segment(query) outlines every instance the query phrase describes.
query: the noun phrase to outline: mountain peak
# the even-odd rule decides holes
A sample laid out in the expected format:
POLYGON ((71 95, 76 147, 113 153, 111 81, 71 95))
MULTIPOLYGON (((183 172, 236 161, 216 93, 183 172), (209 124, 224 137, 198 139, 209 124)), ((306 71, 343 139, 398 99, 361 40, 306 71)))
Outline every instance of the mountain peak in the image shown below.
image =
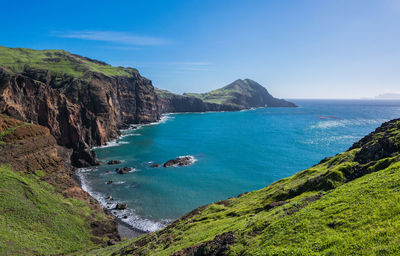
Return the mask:
POLYGON ((214 90, 210 92, 201 94, 194 94, 186 93, 185 95, 196 97, 201 99, 206 102, 212 103, 232 105, 242 109, 257 107, 262 107, 266 106, 271 107, 296 107, 296 105, 292 103, 282 99, 278 99, 273 97, 264 87, 255 81, 247 78, 248 79, 238 79, 231 83, 219 89, 214 90))

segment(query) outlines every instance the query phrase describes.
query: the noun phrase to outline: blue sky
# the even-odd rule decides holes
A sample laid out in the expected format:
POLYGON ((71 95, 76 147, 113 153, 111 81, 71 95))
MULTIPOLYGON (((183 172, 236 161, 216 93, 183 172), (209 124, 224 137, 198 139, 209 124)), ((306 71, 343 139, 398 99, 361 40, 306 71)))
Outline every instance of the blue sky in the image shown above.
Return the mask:
POLYGON ((141 74, 152 80, 155 86, 177 92, 203 92, 223 86, 239 78, 251 78, 262 84, 275 96, 287 98, 352 98, 369 97, 388 92, 400 92, 400 0, 329 0, 221 1, 213 0, 190 1, 21 1, 2 1, 0 44, 9 47, 25 47, 37 49, 63 49, 78 54, 105 61, 111 64, 138 68, 141 74))

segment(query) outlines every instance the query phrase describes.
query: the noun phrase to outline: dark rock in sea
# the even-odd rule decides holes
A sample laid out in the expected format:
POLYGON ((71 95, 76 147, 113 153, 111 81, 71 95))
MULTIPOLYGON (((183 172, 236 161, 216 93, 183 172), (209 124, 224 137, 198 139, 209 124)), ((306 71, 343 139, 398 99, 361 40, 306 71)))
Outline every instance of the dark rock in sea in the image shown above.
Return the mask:
POLYGON ((124 218, 122 219, 127 219, 129 217, 126 215, 122 217, 124 218))
POLYGON ((107 171, 104 172, 107 174, 109 174, 111 172, 107 170, 107 171))
POLYGON ((114 181, 110 180, 105 183, 107 184, 112 184, 113 182, 114 181))
POLYGON ((128 173, 133 169, 129 167, 125 167, 121 169, 119 169, 117 170, 116 168, 117 173, 122 174, 127 174, 128 173))
POLYGON ((179 157, 175 159, 170 160, 163 164, 164 167, 177 166, 185 166, 189 165, 193 163, 193 157, 189 156, 182 156, 184 157, 179 157))
POLYGON ((136 183, 134 183, 128 186, 131 188, 137 188, 138 186, 138 184, 136 183))
POLYGON ((109 165, 119 164, 123 162, 119 160, 118 160, 111 160, 106 163, 109 165))
POLYGON ((110 194, 106 199, 111 201, 114 200, 112 196, 110 194))
POLYGON ((127 205, 128 204, 118 203, 115 208, 117 210, 123 210, 127 209, 127 205))
POLYGON ((149 167, 156 168, 157 168, 162 166, 159 164, 153 164, 149 167))

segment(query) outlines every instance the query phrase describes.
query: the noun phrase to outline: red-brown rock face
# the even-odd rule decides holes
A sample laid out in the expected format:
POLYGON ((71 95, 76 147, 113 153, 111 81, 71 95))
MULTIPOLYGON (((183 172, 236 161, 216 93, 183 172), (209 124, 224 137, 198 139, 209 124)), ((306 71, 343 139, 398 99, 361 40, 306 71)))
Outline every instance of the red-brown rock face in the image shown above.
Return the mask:
POLYGON ((65 147, 74 149, 72 156, 73 165, 80 167, 95 164, 94 154, 88 149, 92 146, 103 144, 119 135, 118 128, 125 124, 152 122, 158 120, 160 116, 157 101, 158 100, 151 82, 138 74, 134 74, 130 77, 109 77, 99 73, 88 72, 84 77, 79 79, 67 76, 61 77, 54 75, 42 70, 27 70, 18 74, 11 74, 0 68, 0 112, 26 122, 33 122, 49 128, 52 134, 56 139, 58 144, 65 147))

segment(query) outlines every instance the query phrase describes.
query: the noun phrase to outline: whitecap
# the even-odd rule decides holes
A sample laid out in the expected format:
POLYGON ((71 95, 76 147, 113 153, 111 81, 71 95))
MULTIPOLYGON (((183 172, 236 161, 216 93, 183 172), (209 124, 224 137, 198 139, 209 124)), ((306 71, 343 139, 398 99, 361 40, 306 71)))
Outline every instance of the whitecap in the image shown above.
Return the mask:
POLYGON ((126 183, 126 181, 115 181, 117 182, 114 182, 112 183, 117 185, 126 183))
POLYGON ((327 129, 339 127, 354 126, 371 125, 376 124, 380 124, 386 121, 388 121, 384 119, 346 119, 342 120, 334 120, 320 121, 315 124, 310 126, 311 129, 327 129))
POLYGON ((111 140, 113 141, 106 142, 106 144, 105 145, 97 146, 92 147, 92 149, 106 148, 119 146, 124 144, 128 144, 129 143, 125 141, 111 140))
POLYGON ((160 119, 159 121, 149 123, 145 124, 131 124, 129 128, 120 130, 121 134, 118 138, 115 139, 105 143, 105 145, 97 146, 92 147, 92 150, 103 148, 114 147, 120 146, 124 144, 129 144, 129 142, 120 140, 126 137, 133 136, 139 136, 143 135, 135 132, 143 127, 156 125, 167 122, 169 120, 174 118, 171 113, 168 114, 163 114, 160 119))
POLYGON ((346 135, 342 135, 344 136, 331 136, 318 138, 306 140, 301 143, 308 144, 313 144, 328 143, 344 141, 356 141, 361 138, 357 136, 346 135))

